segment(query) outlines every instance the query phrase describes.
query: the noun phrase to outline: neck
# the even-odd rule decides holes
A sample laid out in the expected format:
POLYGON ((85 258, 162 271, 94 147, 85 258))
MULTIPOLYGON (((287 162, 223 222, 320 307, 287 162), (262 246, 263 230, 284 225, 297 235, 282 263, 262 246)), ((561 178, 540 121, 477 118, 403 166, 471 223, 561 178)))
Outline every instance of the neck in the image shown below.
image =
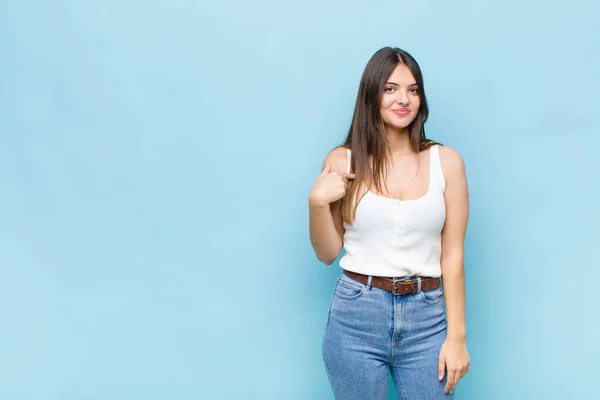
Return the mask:
POLYGON ((392 130, 386 127, 386 136, 388 143, 389 148, 392 155, 402 155, 415 154, 415 153, 411 146, 409 138, 408 129, 403 129, 402 131, 392 130))

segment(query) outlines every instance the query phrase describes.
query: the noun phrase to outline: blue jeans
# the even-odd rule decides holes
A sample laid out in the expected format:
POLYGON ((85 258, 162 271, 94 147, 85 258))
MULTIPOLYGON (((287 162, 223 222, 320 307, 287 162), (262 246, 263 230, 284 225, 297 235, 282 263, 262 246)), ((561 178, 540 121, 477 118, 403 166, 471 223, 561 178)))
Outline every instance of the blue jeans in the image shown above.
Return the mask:
MULTIPOLYGON (((336 400, 385 400, 387 396, 389 370, 399 399, 420 400, 453 399, 455 395, 443 393, 447 378, 447 370, 441 382, 437 377, 439 354, 447 332, 447 323, 443 307, 443 287, 427 291, 420 291, 416 294, 396 295, 384 290, 354 280, 342 273, 336 284, 323 334, 322 352, 325 368, 336 400)), ((403 280, 417 277, 410 276, 394 279, 403 280)))

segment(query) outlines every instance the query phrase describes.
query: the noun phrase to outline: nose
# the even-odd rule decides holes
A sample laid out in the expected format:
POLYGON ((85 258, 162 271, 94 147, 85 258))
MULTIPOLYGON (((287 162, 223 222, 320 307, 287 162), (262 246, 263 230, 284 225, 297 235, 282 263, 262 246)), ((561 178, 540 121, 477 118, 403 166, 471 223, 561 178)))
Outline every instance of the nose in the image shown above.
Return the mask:
POLYGON ((408 94, 401 90, 398 90, 397 93, 398 93, 396 101, 400 104, 403 105, 407 105, 408 103, 408 94))

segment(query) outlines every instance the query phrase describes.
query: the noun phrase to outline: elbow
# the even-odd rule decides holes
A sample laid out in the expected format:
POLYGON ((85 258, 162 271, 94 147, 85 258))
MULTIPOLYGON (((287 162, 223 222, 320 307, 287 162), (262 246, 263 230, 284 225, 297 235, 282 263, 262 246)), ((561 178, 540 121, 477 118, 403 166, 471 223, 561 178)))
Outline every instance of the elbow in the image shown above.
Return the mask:
POLYGON ((341 251, 341 248, 339 249, 333 253, 329 254, 323 254, 317 255, 317 258, 323 263, 327 265, 330 265, 334 263, 338 257, 341 251))
POLYGON ((327 265, 331 265, 336 259, 337 258, 325 257, 318 257, 319 261, 327 265))
POLYGON ((455 254, 451 256, 441 257, 441 267, 444 273, 463 273, 464 269, 464 259, 462 254, 455 254))
POLYGON ((330 265, 334 263, 338 257, 342 249, 342 242, 327 246, 317 246, 315 242, 312 242, 313 247, 316 256, 319 261, 327 265, 330 265))

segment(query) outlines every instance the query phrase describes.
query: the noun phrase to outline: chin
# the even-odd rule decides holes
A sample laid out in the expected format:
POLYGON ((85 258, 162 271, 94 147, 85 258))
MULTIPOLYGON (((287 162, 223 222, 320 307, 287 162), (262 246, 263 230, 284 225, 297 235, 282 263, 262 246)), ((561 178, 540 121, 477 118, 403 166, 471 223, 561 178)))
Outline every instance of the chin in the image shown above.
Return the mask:
POLYGON ((404 130, 408 128, 412 122, 412 120, 410 123, 404 124, 397 124, 399 123, 391 124, 386 124, 386 126, 391 128, 394 129, 400 130, 404 130))
POLYGON ((405 118, 393 118, 387 121, 384 120, 385 125, 392 128, 399 129, 404 129, 410 126, 415 119, 416 115, 409 119, 405 118))

